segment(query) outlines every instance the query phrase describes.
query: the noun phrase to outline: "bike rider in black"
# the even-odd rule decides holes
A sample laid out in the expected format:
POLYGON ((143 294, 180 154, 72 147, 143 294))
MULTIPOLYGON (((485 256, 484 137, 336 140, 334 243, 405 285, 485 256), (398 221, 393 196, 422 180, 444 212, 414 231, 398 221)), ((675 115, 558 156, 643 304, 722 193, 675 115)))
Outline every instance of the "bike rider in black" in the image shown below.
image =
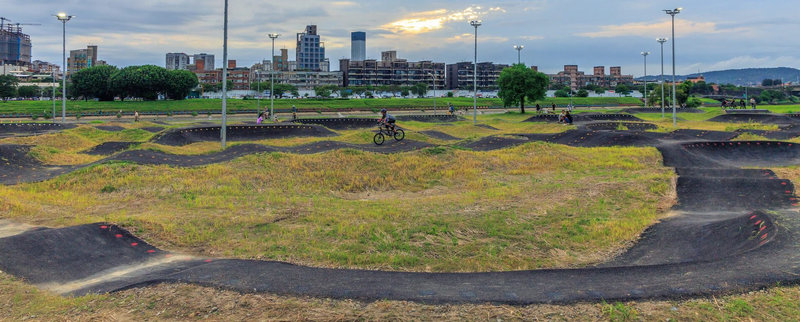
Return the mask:
POLYGON ((389 128, 390 128, 393 133, 397 133, 396 132, 395 128, 396 118, 390 114, 388 114, 386 109, 382 109, 381 112, 382 117, 379 121, 379 123, 384 124, 389 128))

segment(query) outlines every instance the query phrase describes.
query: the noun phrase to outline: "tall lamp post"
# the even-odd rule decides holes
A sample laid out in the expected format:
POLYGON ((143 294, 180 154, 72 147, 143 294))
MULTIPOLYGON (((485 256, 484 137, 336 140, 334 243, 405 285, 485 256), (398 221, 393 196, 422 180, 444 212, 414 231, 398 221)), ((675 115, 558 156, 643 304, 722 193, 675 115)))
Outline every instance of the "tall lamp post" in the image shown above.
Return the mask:
POLYGON ((664 43, 668 41, 668 39, 666 38, 659 38, 658 37, 657 42, 659 42, 661 46, 661 100, 662 118, 666 117, 665 116, 665 108, 664 77, 664 53, 663 46, 664 48, 664 43))
POLYGON ((524 48, 524 45, 516 45, 512 47, 516 50, 517 50, 518 54, 518 64, 521 64, 521 52, 524 48))
POLYGON ((260 96, 261 98, 260 83, 261 80, 260 75, 260 70, 258 70, 256 71, 256 75, 257 81, 256 79, 257 85, 257 89, 258 93, 257 98, 257 113, 261 113, 260 108, 260 96))
MULTIPOLYGON (((434 105, 434 115, 436 115, 437 104, 436 103, 437 96, 436 89, 436 75, 432 73, 429 72, 428 75, 430 75, 432 77, 433 83, 433 93, 434 97, 433 101, 434 105)), ((435 68, 434 71, 435 73, 435 68)))
POLYGON ((51 99, 52 97, 53 108, 51 116, 52 123, 55 123, 56 104, 55 97, 56 92, 55 87, 55 74, 56 76, 55 69, 54 69, 51 64, 51 70, 52 78, 51 82, 52 86, 52 92, 51 99))
POLYGON ((677 126, 677 121, 676 110, 677 106, 676 91, 676 79, 675 56, 675 16, 681 12, 683 8, 677 8, 670 10, 663 10, 666 14, 670 15, 672 19, 672 66, 673 76, 672 83, 673 87, 672 94, 673 116, 673 126, 677 126))
POLYGON ((472 20, 469 24, 475 28, 474 64, 473 87, 473 120, 474 124, 477 124, 477 47, 478 27, 482 25, 482 20, 472 20))
POLYGON ((222 149, 225 149, 226 145, 227 99, 227 68, 228 64, 227 55, 228 23, 228 0, 225 0, 224 5, 224 30, 223 53, 222 87, 222 106, 221 137, 221 143, 222 149))
MULTIPOLYGON (((270 95, 270 115, 272 120, 275 121, 276 119, 274 113, 274 68, 271 68, 270 71, 271 78, 270 95)), ((274 49, 275 39, 279 37, 281 35, 277 34, 270 34, 268 35, 272 42, 272 57, 274 61, 274 49)))
POLYGON ((651 52, 641 52, 641 54, 644 58, 644 100, 645 106, 643 107, 647 108, 648 104, 647 97, 647 73, 646 69, 647 63, 647 57, 650 53, 651 52))
MULTIPOLYGON (((64 68, 64 72, 62 75, 63 84, 62 82, 62 123, 66 123, 66 81, 67 73, 68 69, 66 65, 66 28, 66 24, 70 19, 76 17, 62 12, 55 15, 58 20, 62 22, 62 65, 64 68)), ((55 115, 52 116, 55 118, 55 115)))

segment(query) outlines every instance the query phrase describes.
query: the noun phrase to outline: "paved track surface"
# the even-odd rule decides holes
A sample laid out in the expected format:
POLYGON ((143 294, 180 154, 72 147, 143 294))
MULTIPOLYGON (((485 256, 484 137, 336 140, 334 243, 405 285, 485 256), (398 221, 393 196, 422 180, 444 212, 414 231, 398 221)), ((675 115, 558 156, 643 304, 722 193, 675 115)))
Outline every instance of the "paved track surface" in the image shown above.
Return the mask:
MULTIPOLYGON (((46 289, 73 295, 110 292, 157 283, 182 282, 213 286, 245 292, 267 292, 276 294, 369 300, 391 299, 436 303, 501 303, 516 304, 668 298, 747 291, 781 283, 800 283, 800 228, 794 184, 761 167, 800 165, 800 145, 782 142, 730 142, 738 133, 685 130, 671 133, 656 133, 636 131, 597 131, 578 129, 563 133, 522 135, 519 140, 500 137, 485 138, 483 144, 505 147, 535 140, 578 146, 603 146, 624 145, 657 147, 663 155, 665 165, 675 168, 678 175, 676 215, 648 229, 637 244, 616 258, 591 268, 479 273, 413 273, 312 268, 277 262, 187 257, 157 249, 117 226, 102 223, 57 229, 37 229, 21 230, 0 239, 0 269, 46 289)), ((196 156, 181 160, 179 156, 150 154, 138 156, 143 151, 127 151, 113 157, 143 163, 184 165, 196 156)), ((227 159, 261 150, 265 152, 280 149, 258 145, 241 145, 194 162, 198 165, 227 159)), ((294 148, 293 153, 340 148, 367 148, 332 142, 294 148)), ((10 150, 17 160, 28 162, 23 146, 10 150)), ((425 145, 407 142, 417 148, 425 145)))

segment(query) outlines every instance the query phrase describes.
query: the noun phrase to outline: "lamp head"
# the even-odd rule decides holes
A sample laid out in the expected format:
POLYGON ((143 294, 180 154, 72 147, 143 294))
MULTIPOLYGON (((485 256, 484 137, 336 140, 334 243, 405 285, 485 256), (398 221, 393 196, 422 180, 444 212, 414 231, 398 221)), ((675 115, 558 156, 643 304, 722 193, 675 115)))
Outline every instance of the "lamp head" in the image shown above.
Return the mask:
POLYGON ((270 33, 269 35, 268 33, 268 37, 272 39, 275 39, 279 37, 280 35, 281 34, 276 34, 270 33))
POLYGON ((641 55, 646 56, 650 54, 650 52, 648 52, 644 51, 646 52, 641 52, 641 55))
POLYGON ((668 38, 658 38, 657 41, 658 42, 662 44, 668 41, 668 38))
POLYGON ((74 17, 74 16, 66 14, 67 13, 61 12, 59 13, 54 15, 58 20, 63 21, 68 21, 72 18, 74 17))
POLYGON ((482 25, 482 21, 480 20, 472 20, 471 22, 470 20, 470 25, 472 25, 472 26, 477 28, 478 27, 482 25))

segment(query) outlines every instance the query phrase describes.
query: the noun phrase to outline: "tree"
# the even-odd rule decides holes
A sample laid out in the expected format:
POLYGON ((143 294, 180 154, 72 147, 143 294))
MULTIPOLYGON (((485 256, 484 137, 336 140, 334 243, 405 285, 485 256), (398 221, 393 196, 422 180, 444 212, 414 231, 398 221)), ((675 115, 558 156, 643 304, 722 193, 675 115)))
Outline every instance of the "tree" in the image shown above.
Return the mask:
POLYGON ((39 87, 34 85, 29 85, 25 86, 19 86, 17 89, 17 95, 18 97, 27 98, 31 98, 38 97, 41 95, 41 91, 39 87))
POLYGON ((130 66, 119 70, 112 74, 110 81, 112 91, 122 97, 138 97, 147 100, 154 100, 158 98, 159 94, 167 94, 170 84, 169 85, 170 78, 169 73, 165 68, 153 65, 145 65, 143 66, 130 66))
POLYGON ((341 98, 350 98, 348 97, 352 94, 352 90, 344 88, 343 88, 339 90, 339 94, 341 98))
POLYGON ((549 77, 546 75, 533 70, 522 64, 517 64, 512 67, 504 69, 498 79, 497 83, 500 89, 498 95, 503 101, 505 106, 511 106, 517 103, 519 104, 521 113, 525 114, 525 100, 535 101, 544 98, 549 84, 549 77))
POLYGON ((566 98, 564 97, 569 97, 569 92, 562 89, 558 89, 560 90, 555 91, 554 96, 557 97, 566 98))
POLYGON ((81 96, 87 99, 92 98, 96 98, 102 101, 113 101, 116 93, 111 86, 111 77, 117 70, 116 66, 105 65, 100 66, 96 66, 80 70, 71 76, 71 80, 76 96, 81 96))
POLYGON ((401 90, 401 96, 404 98, 410 95, 410 92, 408 87, 403 87, 401 90))
POLYGON ((168 72, 168 82, 167 97, 174 100, 184 100, 194 88, 196 88, 198 84, 198 78, 193 72, 186 70, 173 70, 168 72))
POLYGON ((411 92, 419 97, 422 97, 426 95, 428 90, 428 85, 425 83, 417 83, 411 87, 411 92))
POLYGON ((314 90, 317 96, 319 96, 323 98, 328 98, 331 96, 332 92, 327 86, 319 86, 314 89, 314 90))
POLYGON ((600 94, 604 94, 607 90, 606 88, 600 87, 596 87, 594 91, 595 91, 595 93, 599 95, 600 94))
POLYGON ((615 92, 620 95, 623 96, 629 95, 631 91, 629 87, 625 84, 618 84, 615 88, 615 92))
POLYGON ((18 79, 14 76, 10 75, 0 75, 0 96, 5 102, 9 98, 16 96, 17 91, 16 87, 18 83, 18 79))
POLYGON ((579 97, 587 97, 589 96, 589 92, 588 91, 584 89, 581 89, 577 92, 576 96, 579 97))

